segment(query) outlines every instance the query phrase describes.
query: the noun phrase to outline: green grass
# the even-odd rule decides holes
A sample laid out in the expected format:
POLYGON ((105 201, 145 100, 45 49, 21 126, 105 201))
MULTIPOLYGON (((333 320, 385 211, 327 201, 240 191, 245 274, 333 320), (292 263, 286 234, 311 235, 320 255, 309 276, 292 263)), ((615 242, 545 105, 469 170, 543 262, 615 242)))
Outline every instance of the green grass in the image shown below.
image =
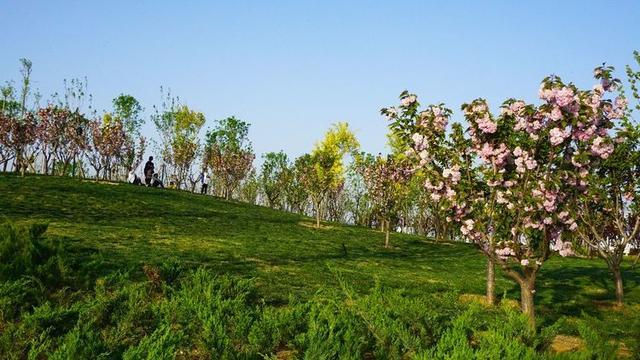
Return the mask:
MULTIPOLYGON (((290 296, 303 300, 312 298, 320 288, 339 289, 339 279, 363 295, 378 282, 387 288, 403 288, 409 296, 444 291, 479 294, 484 292, 485 259, 472 245, 460 243, 437 243, 419 236, 392 233, 390 250, 382 247, 383 234, 371 229, 327 223, 320 229, 313 228, 313 219, 257 206, 178 191, 139 187, 123 184, 104 184, 58 177, 0 175, 0 218, 15 223, 48 223, 46 236, 63 244, 86 287, 90 288, 96 279, 118 272, 130 272, 134 278, 144 279, 143 266, 175 263, 188 268, 203 266, 215 273, 254 279, 258 296, 267 304, 278 306, 286 304, 290 296)), ((598 260, 554 257, 545 264, 538 278, 536 304, 540 324, 551 324, 561 317, 576 318, 588 316, 604 320, 604 327, 611 338, 631 336, 623 326, 627 310, 616 311, 594 304, 613 300, 613 283, 604 263, 598 260)), ((632 270, 627 262, 624 273, 627 305, 636 312, 640 303, 640 269, 632 270)), ((520 292, 515 284, 498 273, 497 293, 516 300, 520 292)))

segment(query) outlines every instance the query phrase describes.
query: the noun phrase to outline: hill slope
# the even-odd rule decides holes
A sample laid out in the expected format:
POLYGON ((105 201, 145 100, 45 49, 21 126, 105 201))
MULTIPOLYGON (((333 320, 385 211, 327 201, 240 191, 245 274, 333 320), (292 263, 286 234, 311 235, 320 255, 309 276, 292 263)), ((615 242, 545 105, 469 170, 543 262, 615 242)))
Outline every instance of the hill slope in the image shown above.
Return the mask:
MULTIPOLYGON (((323 228, 315 229, 310 218, 257 206, 177 191, 132 186, 125 184, 98 184, 88 181, 55 177, 32 176, 28 177, 0 176, 0 217, 19 222, 44 222, 49 224, 48 236, 61 238, 82 258, 88 261, 99 257, 106 272, 118 269, 141 269, 143 265, 170 261, 189 266, 206 265, 217 272, 256 278, 261 294, 271 300, 283 300, 290 293, 307 297, 323 285, 337 285, 335 271, 358 289, 369 289, 377 279, 383 284, 419 292, 429 289, 451 289, 480 294, 484 291, 485 260, 471 245, 458 243, 436 243, 418 236, 393 234, 391 240, 393 249, 382 248, 383 234, 370 229, 325 223, 323 228)), ((603 262, 578 259, 554 259, 545 265, 540 276, 538 303, 556 307, 565 297, 606 299, 611 294, 612 285, 603 262)), ((640 271, 625 273, 628 301, 640 302, 640 271)), ((497 291, 518 297, 512 281, 499 277, 497 291)))

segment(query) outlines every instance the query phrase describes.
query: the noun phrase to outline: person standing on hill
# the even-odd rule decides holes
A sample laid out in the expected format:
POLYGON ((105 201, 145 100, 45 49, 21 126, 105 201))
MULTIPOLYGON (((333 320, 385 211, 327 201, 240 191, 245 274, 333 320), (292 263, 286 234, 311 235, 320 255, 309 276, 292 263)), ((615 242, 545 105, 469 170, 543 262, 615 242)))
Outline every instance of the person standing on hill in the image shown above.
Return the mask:
POLYGON ((152 178, 154 173, 155 167, 153 161, 153 156, 150 156, 148 161, 146 163, 144 169, 145 182, 147 186, 151 186, 152 182, 152 178))
POLYGON ((210 182, 210 178, 208 172, 207 173, 206 171, 202 173, 201 178, 201 194, 205 194, 206 196, 208 189, 208 183, 210 182))

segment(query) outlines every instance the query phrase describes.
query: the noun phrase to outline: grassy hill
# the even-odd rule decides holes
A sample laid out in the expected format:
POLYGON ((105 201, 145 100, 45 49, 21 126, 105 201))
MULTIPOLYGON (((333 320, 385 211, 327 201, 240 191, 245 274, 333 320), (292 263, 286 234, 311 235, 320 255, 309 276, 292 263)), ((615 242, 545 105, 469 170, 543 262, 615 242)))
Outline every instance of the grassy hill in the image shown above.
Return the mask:
MULTIPOLYGON (((327 223, 320 229, 313 228, 313 220, 306 217, 261 207, 178 191, 139 187, 123 184, 105 184, 57 177, 0 175, 0 219, 16 224, 46 223, 49 227, 44 237, 62 245, 69 261, 67 271, 73 273, 73 285, 68 285, 67 291, 91 292, 98 280, 119 273, 133 281, 145 281, 150 275, 144 269, 163 268, 168 264, 183 269, 206 268, 210 273, 252 280, 257 299, 267 306, 284 307, 293 299, 304 301, 314 298, 320 289, 341 291, 345 285, 364 297, 377 284, 388 289, 403 289, 403 298, 411 299, 434 293, 483 294, 485 259, 471 245, 459 243, 436 243, 423 237, 392 233, 390 250, 382 247, 383 235, 371 229, 327 223)), ((606 337, 626 338, 636 335, 625 324, 629 312, 638 312, 640 301, 640 270, 625 266, 627 310, 611 310, 607 304, 613 297, 613 284, 604 263, 598 260, 552 258, 539 274, 536 303, 541 325, 548 326, 562 317, 579 319, 590 316, 602 320, 606 337)), ((497 292, 509 299, 517 299, 519 295, 515 284, 498 274, 497 292)))

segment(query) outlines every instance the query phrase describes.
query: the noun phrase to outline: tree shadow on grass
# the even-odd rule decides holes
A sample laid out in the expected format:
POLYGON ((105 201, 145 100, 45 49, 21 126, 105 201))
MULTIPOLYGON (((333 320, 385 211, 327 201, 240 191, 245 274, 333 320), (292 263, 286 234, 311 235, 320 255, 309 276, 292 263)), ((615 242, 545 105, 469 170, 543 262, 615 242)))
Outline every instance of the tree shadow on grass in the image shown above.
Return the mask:
MULTIPOLYGON (((579 317, 583 314, 602 319, 602 311, 610 306, 615 300, 615 289, 612 275, 606 267, 599 266, 595 263, 589 266, 570 264, 561 268, 543 269, 539 275, 536 288, 536 308, 545 325, 551 324, 563 316, 579 317)), ((625 290, 627 294, 637 289, 640 284, 640 273, 625 268, 624 274, 625 290)), ((509 297, 520 299, 519 288, 516 284, 508 292, 509 297)))

